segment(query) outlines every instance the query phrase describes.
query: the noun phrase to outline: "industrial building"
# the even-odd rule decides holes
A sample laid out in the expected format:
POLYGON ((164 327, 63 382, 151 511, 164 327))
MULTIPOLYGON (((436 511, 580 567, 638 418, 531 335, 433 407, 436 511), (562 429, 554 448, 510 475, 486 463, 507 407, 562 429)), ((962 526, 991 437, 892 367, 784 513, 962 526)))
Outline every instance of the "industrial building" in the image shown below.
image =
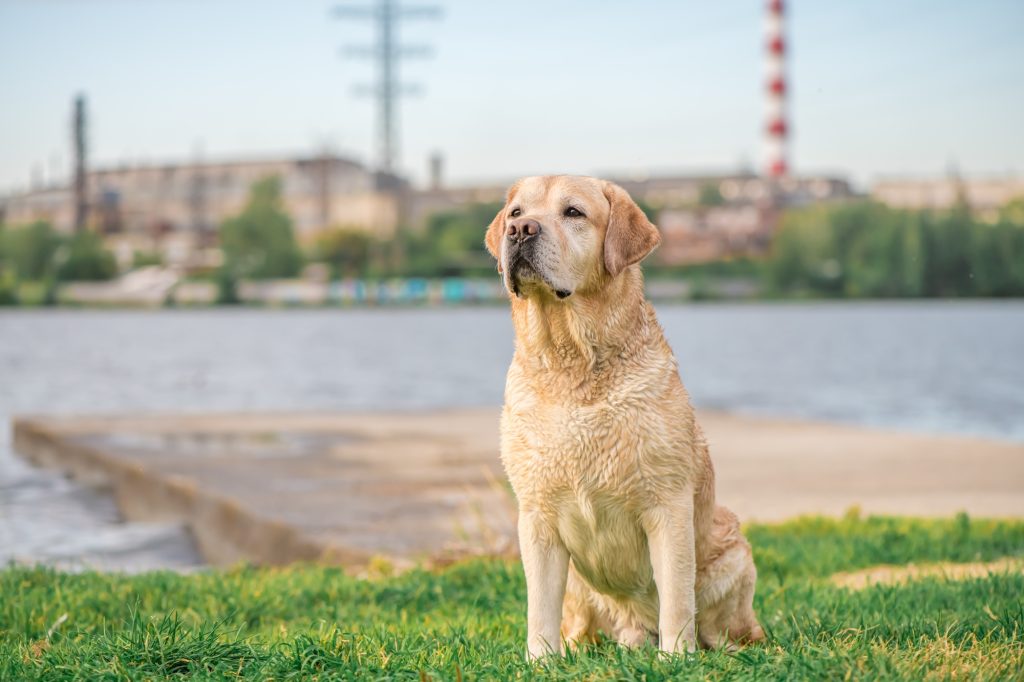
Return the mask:
POLYGON ((893 178, 880 180, 874 183, 871 189, 872 198, 896 208, 923 210, 946 210, 963 200, 980 218, 992 220, 998 216, 1000 208, 1015 198, 1024 197, 1024 177, 1011 175, 1000 177, 978 178, 962 178, 956 175, 940 178, 893 178))
MULTIPOLYGON (((393 188, 401 183, 390 176, 384 177, 351 160, 329 155, 310 157, 232 160, 119 166, 92 170, 85 174, 86 224, 101 232, 115 248, 162 252, 171 262, 179 262, 195 251, 216 244, 216 230, 225 219, 243 209, 253 183, 271 176, 280 178, 284 210, 291 216, 298 240, 308 242, 328 226, 348 225, 366 229, 384 238, 392 235, 400 219, 393 188)), ((0 199, 0 212, 6 224, 17 225, 45 219, 62 233, 74 230, 76 205, 73 186, 39 188, 0 199)))

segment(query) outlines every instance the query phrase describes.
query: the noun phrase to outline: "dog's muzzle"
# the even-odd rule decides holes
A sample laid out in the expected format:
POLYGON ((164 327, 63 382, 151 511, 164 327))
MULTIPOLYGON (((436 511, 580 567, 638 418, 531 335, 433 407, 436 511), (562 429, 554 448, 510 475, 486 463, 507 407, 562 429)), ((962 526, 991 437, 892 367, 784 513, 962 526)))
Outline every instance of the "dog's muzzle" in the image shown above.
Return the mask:
POLYGON ((534 242, 527 242, 522 244, 510 245, 507 255, 508 263, 507 271, 508 275, 508 282, 513 294, 521 298, 523 297, 522 288, 523 284, 530 281, 540 282, 552 290, 559 299, 564 299, 571 295, 571 291, 557 288, 550 283, 543 273, 534 266, 532 260, 534 242))

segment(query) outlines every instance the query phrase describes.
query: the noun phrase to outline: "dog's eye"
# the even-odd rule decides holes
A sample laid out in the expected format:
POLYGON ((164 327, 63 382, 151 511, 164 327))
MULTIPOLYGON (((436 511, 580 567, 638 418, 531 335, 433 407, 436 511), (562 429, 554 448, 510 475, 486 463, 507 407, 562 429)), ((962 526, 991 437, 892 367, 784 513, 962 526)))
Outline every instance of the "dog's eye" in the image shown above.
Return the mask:
POLYGON ((510 213, 510 217, 515 218, 520 216, 522 211, 518 208, 514 208, 510 213))
POLYGON ((577 218, 584 217, 583 213, 574 207, 570 207, 565 210, 564 215, 571 218, 577 218))

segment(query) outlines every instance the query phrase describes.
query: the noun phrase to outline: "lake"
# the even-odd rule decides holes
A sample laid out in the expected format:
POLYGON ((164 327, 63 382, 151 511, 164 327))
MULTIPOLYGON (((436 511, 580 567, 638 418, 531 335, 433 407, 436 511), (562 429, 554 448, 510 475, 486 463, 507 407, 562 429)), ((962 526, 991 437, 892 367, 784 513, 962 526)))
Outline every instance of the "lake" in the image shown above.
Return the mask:
MULTIPOLYGON (((0 313, 0 557, 76 566, 81 562, 135 571, 159 565, 186 568, 199 563, 182 531, 165 525, 119 523, 111 500, 51 474, 34 470, 10 457, 9 418, 15 414, 270 410, 411 409, 500 404, 513 335, 506 308, 476 308, 301 310, 225 309, 140 311, 14 310, 0 313)), ((817 303, 660 305, 659 316, 680 363, 682 377, 697 406, 751 414, 825 420, 902 430, 968 434, 1024 441, 1024 302, 968 302, 817 303)))

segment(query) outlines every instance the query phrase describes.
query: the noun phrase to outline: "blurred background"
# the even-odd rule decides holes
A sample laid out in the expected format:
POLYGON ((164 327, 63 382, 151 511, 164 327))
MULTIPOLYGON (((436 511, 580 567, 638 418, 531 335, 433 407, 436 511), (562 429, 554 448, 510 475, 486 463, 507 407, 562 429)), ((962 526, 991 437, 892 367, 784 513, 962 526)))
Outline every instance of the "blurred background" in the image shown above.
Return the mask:
MULTIPOLYGON (((1 0, 0 18, 0 431, 13 414, 220 410, 387 410, 500 404, 513 339, 502 288, 482 239, 512 180, 527 174, 580 173, 610 178, 627 189, 662 231, 663 245, 645 263, 648 288, 699 408, 1024 442, 1024 42, 1024 5, 1017 0, 634 2, 321 1, 1 0)), ((8 433, 0 432, 0 556, 62 561, 85 555, 144 566, 198 563, 177 528, 118 523, 113 501, 12 459, 8 433)))

